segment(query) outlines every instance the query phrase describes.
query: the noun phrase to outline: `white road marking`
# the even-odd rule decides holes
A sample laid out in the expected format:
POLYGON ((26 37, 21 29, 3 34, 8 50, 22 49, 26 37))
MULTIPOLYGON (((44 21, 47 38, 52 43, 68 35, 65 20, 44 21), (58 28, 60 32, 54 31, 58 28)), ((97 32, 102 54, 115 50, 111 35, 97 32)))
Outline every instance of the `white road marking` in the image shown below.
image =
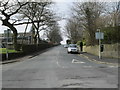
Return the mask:
POLYGON ((82 63, 80 64, 85 63, 85 62, 80 61, 76 59, 74 59, 73 58, 72 63, 82 63))

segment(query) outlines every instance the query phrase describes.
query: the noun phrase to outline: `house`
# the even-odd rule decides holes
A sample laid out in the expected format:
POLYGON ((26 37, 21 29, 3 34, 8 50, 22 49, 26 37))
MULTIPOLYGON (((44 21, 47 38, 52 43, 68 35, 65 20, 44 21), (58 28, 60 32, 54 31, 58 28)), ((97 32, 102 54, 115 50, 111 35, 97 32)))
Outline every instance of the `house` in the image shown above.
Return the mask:
POLYGON ((4 34, 0 34, 0 41, 1 43, 4 38, 4 34))
POLYGON ((23 44, 21 43, 26 44, 32 44, 32 33, 28 32, 27 33, 23 34, 25 33, 18 33, 18 35, 17 40, 18 44, 23 44))

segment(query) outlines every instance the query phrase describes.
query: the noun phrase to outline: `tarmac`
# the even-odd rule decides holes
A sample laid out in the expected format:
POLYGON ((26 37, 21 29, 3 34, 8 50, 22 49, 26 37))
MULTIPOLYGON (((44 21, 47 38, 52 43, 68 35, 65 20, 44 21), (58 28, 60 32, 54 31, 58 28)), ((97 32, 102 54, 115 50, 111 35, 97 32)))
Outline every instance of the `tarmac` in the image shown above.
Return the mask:
MULTIPOLYGON (((89 53, 84 52, 80 52, 80 54, 78 54, 78 55, 88 59, 90 61, 98 63, 105 64, 118 65, 116 66, 120 65, 120 61, 119 58, 112 58, 102 57, 100 60, 99 57, 89 53)), ((38 55, 38 53, 37 53, 33 55, 29 55, 15 59, 6 61, 0 62, 0 66, 2 64, 5 64, 17 62, 27 59, 31 58, 38 55)))

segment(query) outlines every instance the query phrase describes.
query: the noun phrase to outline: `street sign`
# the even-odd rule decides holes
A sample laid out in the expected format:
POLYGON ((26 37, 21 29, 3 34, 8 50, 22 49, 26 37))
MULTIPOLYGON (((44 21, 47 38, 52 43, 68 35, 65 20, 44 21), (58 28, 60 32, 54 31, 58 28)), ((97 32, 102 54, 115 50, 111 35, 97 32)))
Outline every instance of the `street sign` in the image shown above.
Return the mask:
POLYGON ((104 39, 104 33, 102 32, 96 32, 95 35, 96 39, 104 39))

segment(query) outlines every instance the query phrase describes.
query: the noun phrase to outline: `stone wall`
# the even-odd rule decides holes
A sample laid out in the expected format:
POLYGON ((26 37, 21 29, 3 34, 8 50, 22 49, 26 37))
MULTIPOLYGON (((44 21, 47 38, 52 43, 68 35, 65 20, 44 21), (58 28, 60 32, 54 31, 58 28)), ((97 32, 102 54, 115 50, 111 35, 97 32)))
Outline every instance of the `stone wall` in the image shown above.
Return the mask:
MULTIPOLYGON (((104 44, 104 51, 102 52, 101 53, 102 56, 105 57, 116 58, 120 58, 120 54, 119 56, 120 52, 119 54, 120 50, 120 44, 116 43, 118 44, 104 44)), ((95 46, 84 46, 83 49, 84 52, 87 52, 98 56, 99 54, 99 46, 97 45, 95 46)))

